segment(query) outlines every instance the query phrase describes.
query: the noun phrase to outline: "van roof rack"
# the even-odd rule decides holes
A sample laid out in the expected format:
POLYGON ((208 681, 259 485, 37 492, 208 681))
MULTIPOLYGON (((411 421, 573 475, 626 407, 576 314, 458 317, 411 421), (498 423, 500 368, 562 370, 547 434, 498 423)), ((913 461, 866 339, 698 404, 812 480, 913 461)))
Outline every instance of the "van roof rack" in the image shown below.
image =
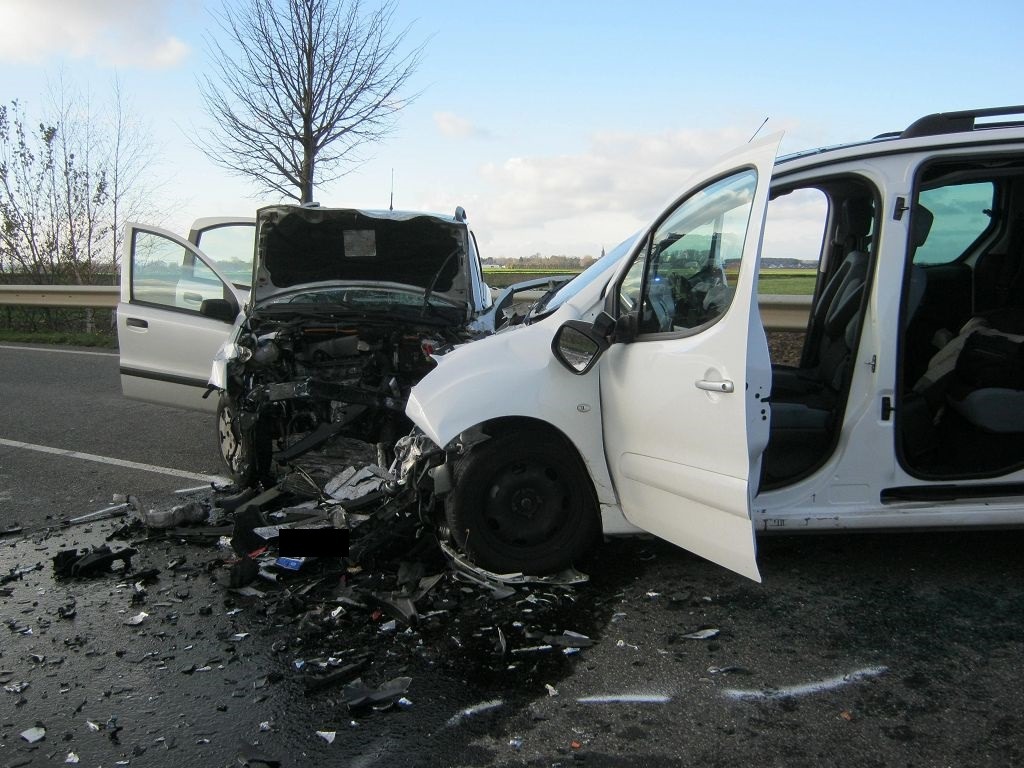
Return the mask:
POLYGON ((967 132, 979 129, 984 129, 1017 126, 1024 126, 1024 121, 1012 121, 977 123, 977 118, 1011 115, 1024 115, 1024 105, 1015 105, 980 109, 935 113, 919 118, 899 134, 899 138, 908 138, 967 132))

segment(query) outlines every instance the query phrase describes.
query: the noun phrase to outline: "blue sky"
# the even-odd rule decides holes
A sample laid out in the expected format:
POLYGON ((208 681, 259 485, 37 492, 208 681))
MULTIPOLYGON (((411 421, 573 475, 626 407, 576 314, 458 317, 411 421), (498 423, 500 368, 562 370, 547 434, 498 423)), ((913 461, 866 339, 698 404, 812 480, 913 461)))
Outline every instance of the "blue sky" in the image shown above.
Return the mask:
MULTIPOLYGON (((1024 102, 1024 54, 1019 41, 1024 5, 1018 2, 902 2, 819 3, 535 1, 496 3, 449 0, 397 0, 396 27, 409 26, 409 43, 426 42, 423 61, 410 87, 422 95, 399 116, 397 128, 352 174, 316 192, 322 204, 336 206, 386 207, 394 167, 396 207, 447 212, 463 204, 486 255, 596 254, 645 224, 691 173, 749 137, 766 116, 766 131, 786 130, 782 152, 854 140, 901 128, 928 112, 1024 102)), ((166 226, 183 231, 194 217, 252 213, 259 204, 277 202, 208 162, 188 141, 187 134, 205 127, 195 81, 208 65, 204 35, 217 32, 209 12, 220 5, 199 0, 0 0, 0 101, 21 100, 30 115, 42 108, 47 85, 60 74, 101 97, 117 75, 139 121, 148 126, 163 162, 154 168, 154 208, 164 210, 166 226)))

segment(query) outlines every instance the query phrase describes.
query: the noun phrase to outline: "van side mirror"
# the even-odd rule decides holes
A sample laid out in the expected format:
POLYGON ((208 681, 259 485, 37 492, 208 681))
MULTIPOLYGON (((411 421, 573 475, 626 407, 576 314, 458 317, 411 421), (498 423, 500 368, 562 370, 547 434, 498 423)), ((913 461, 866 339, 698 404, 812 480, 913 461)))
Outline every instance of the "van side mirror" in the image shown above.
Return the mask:
POLYGON ((575 375, 584 375, 593 367, 609 344, 605 335, 596 330, 594 325, 576 320, 568 320, 558 329, 553 337, 551 346, 553 355, 565 368, 575 375))
POLYGON ((201 315, 226 322, 233 322, 238 314, 238 308, 226 299, 204 299, 201 304, 199 311, 201 315))

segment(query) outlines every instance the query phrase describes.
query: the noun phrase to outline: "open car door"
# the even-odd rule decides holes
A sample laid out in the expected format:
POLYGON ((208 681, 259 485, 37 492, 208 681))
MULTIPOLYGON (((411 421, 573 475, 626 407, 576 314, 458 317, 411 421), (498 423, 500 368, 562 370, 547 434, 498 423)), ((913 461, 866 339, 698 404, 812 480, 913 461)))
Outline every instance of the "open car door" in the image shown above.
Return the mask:
POLYGON ((698 178, 652 226, 633 261, 613 285, 608 307, 617 319, 616 338, 600 363, 603 430, 607 460, 625 516, 635 525, 747 577, 760 582, 749 502, 756 491, 762 453, 768 439, 771 375, 767 344, 757 305, 758 260, 771 174, 781 134, 737 150, 698 178))
POLYGON ((233 287, 231 282, 211 259, 189 242, 166 230, 129 223, 126 228, 121 280, 121 294, 117 315, 122 391, 128 397, 166 405, 210 411, 216 410, 217 398, 203 399, 216 352, 232 331, 234 321, 240 310, 240 290, 233 287))

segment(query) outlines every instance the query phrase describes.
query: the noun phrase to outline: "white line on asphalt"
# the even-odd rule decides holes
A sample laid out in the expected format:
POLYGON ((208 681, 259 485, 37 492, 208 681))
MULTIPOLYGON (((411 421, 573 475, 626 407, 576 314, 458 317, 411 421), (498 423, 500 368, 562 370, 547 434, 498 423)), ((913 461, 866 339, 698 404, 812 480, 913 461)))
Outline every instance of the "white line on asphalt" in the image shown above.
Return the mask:
POLYGON ((500 699, 485 701, 460 710, 447 721, 446 727, 452 727, 458 725, 462 720, 474 717, 480 714, 494 710, 503 706, 504 702, 500 699))
POLYGON ((113 352, 100 352, 63 349, 47 347, 42 348, 5 345, 0 345, 0 349, 20 351, 45 352, 98 356, 119 356, 119 353, 113 352))
POLYGON ((729 689, 722 691, 723 695, 729 698, 747 701, 758 701, 773 700, 811 694, 833 690, 864 679, 881 676, 888 671, 888 667, 870 667, 824 680, 781 688, 764 690, 751 690, 729 689))
POLYGON ((229 483, 228 479, 218 476, 189 472, 181 470, 97 455, 18 441, 0 438, 0 446, 25 449, 49 454, 90 461, 116 466, 194 480, 201 482, 214 482, 220 484, 229 483))

